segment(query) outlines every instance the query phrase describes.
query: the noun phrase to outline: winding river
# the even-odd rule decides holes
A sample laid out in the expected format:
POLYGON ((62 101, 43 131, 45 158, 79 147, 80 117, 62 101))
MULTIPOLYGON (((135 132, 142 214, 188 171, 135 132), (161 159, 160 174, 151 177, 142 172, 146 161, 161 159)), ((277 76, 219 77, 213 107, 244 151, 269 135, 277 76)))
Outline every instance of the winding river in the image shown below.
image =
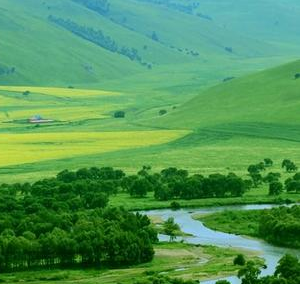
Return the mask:
MULTIPOLYGON (((212 207, 196 209, 182 209, 177 211, 173 211, 169 209, 146 211, 148 212, 142 212, 150 216, 153 215, 159 216, 165 220, 170 217, 174 217, 175 222, 180 225, 181 229, 186 233, 193 235, 192 237, 185 237, 184 239, 186 243, 197 244, 221 246, 222 247, 241 248, 258 252, 265 260, 267 268, 263 270, 261 275, 268 275, 274 273, 277 263, 282 256, 287 253, 291 253, 300 256, 300 250, 290 249, 274 246, 262 240, 253 239, 249 239, 242 236, 235 235, 212 230, 204 226, 202 222, 193 219, 192 214, 201 214, 218 212, 226 210, 241 210, 268 209, 278 207, 277 205, 246 205, 236 206, 232 206, 212 207)), ((237 277, 233 276, 224 279, 228 280, 233 284, 241 284, 240 280, 237 277)), ((217 280, 211 280, 209 281, 201 281, 201 284, 214 284, 217 280)), ((160 236, 161 240, 166 240, 166 236, 160 236)))

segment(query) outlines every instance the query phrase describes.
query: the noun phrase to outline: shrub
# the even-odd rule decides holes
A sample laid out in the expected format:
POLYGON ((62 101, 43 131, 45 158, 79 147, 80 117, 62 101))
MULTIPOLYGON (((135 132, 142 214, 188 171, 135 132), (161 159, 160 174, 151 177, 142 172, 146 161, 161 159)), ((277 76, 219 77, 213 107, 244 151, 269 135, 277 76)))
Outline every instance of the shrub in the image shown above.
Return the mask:
POLYGON ((117 118, 124 118, 125 116, 125 112, 123 111, 117 111, 114 113, 114 117, 117 118))
POLYGON ((233 265, 237 265, 244 266, 246 262, 245 258, 243 254, 238 254, 234 259, 233 263, 235 264, 233 265))
POLYGON ((181 207, 180 203, 175 201, 173 201, 173 203, 172 201, 170 205, 172 210, 179 210, 181 207))
POLYGON ((163 109, 159 111, 159 115, 161 116, 166 114, 167 112, 167 110, 163 109))

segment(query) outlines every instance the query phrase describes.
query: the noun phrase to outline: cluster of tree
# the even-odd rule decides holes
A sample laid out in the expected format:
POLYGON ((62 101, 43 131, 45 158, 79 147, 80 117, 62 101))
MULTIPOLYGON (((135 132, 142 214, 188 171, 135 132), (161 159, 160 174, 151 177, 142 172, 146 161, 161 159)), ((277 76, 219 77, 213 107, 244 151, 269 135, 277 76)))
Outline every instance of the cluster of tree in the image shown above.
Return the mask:
POLYGON ((64 171, 58 174, 56 178, 42 180, 32 184, 16 184, 10 185, 2 184, 0 190, 0 271, 27 269, 33 267, 42 267, 80 265, 96 265, 117 266, 135 264, 150 261, 154 254, 152 242, 157 241, 157 234, 151 226, 148 217, 138 214, 130 213, 121 208, 104 208, 107 204, 109 194, 114 194, 124 175, 122 171, 105 168, 100 169, 93 168, 89 169, 82 169, 75 172, 64 171))
POLYGON ((262 172, 266 170, 266 168, 270 167, 273 165, 273 161, 269 158, 265 158, 263 162, 259 162, 258 164, 253 164, 248 167, 248 172, 252 180, 254 187, 256 187, 262 183, 263 181, 262 172))
POLYGON ((198 284, 201 282, 197 281, 189 280, 184 280, 180 278, 171 278, 167 276, 163 275, 155 274, 147 278, 146 280, 145 280, 134 282, 134 284, 198 284))
MULTIPOLYGON (((252 261, 248 261, 244 267, 240 269, 238 273, 238 277, 242 280, 242 284, 296 284, 300 283, 300 263, 297 257, 288 254, 281 258, 276 268, 274 275, 268 276, 260 277, 261 272, 261 268, 252 261)), ((216 282, 216 284, 230 284, 230 282, 225 280, 216 282)))
POLYGON ((156 240, 156 234, 151 227, 149 219, 145 216, 137 214, 129 213, 122 209, 95 210, 91 212, 82 212, 75 214, 71 214, 63 212, 57 213, 51 210, 42 210, 33 214, 27 214, 21 210, 12 212, 1 217, 1 224, 5 226, 5 222, 15 222, 15 230, 11 229, 6 229, 0 232, 0 267, 1 271, 10 271, 40 267, 67 266, 81 265, 88 266, 92 265, 101 266, 113 266, 115 267, 142 263, 152 260, 154 253, 152 242, 156 240))
POLYGON ((198 8, 200 4, 201 3, 197 2, 185 3, 185 4, 170 0, 138 0, 141 2, 146 2, 164 6, 168 8, 188 14, 194 14, 194 10, 198 8))
POLYGON ((85 7, 94 11, 104 16, 108 14, 110 9, 110 2, 109 4, 108 0, 72 0, 72 1, 80 4, 85 6, 85 7))
MULTIPOLYGON (((261 271, 261 266, 252 261, 249 261, 241 265, 243 266, 238 272, 238 276, 241 280, 242 284, 300 284, 300 263, 297 257, 292 256, 287 254, 281 258, 276 268, 274 275, 268 276, 260 277, 261 271)), ((184 280, 177 278, 171 278, 167 276, 154 274, 146 280, 140 281, 135 282, 135 284, 194 284, 201 283, 197 280, 184 280)), ((232 284, 227 280, 218 280, 215 284, 232 284)))
POLYGON ((82 26, 70 20, 67 20, 49 15, 48 20, 62 27, 78 36, 95 44, 111 52, 120 54, 128 58, 132 61, 136 61, 142 65, 148 67, 149 69, 152 68, 151 64, 144 62, 139 54, 137 49, 131 47, 123 46, 119 46, 114 39, 113 40, 110 36, 106 36, 101 30, 96 30, 90 27, 82 26))
MULTIPOLYGON (((296 192, 296 193, 300 192, 300 174, 296 173, 294 176, 287 179, 284 185, 280 180, 281 174, 277 172, 270 172, 265 176, 262 175, 262 172, 266 170, 266 168, 273 166, 273 161, 267 157, 264 161, 257 164, 253 164, 248 167, 248 173, 252 180, 254 186, 257 187, 264 182, 265 183, 269 184, 269 195, 279 195, 284 189, 288 192, 296 192)), ((298 170, 296 164, 292 161, 288 159, 284 159, 282 162, 281 167, 285 169, 288 172, 293 172, 298 170)))
POLYGON ((259 235, 268 241, 275 244, 280 245, 291 247, 300 247, 300 206, 296 206, 290 207, 281 207, 263 211, 259 223, 259 235))
POLYGON ((158 274, 151 276, 146 280, 134 282, 134 284, 198 284, 201 282, 197 281, 190 280, 186 280, 179 278, 171 278, 167 276, 163 275, 156 275, 158 274))
POLYGON ((8 67, 0 66, 0 76, 3 75, 10 75, 14 73, 15 73, 16 70, 15 67, 8 67))
POLYGON ((200 55, 199 52, 186 48, 181 48, 173 46, 175 45, 170 45, 172 46, 168 46, 172 49, 175 49, 179 52, 185 52, 186 55, 190 55, 196 57, 200 55))
POLYGON ((296 173, 294 176, 287 179, 286 179, 285 183, 285 187, 286 191, 290 193, 292 192, 296 193, 300 193, 300 173, 296 173))
POLYGON ((288 159, 284 159, 286 160, 283 160, 282 164, 282 168, 283 168, 288 172, 294 172, 298 170, 298 168, 295 163, 288 159))
POLYGON ((216 198, 235 197, 242 196, 249 187, 252 181, 244 180, 233 173, 227 175, 217 174, 212 174, 207 177, 197 174, 189 176, 188 171, 172 167, 163 170, 159 173, 150 174, 149 169, 144 168, 135 176, 130 176, 123 179, 123 186, 124 190, 129 192, 132 196, 141 197, 145 197, 149 191, 154 191, 154 195, 157 200, 170 200, 179 198, 182 199, 216 198))

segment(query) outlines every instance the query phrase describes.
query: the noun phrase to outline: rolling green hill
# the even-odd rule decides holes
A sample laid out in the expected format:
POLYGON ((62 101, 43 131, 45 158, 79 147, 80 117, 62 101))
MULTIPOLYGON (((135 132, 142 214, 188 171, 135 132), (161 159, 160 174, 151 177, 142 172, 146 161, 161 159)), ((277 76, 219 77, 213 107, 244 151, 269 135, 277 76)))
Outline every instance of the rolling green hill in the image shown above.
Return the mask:
POLYGON ((300 4, 294 0, 290 0, 288 6, 282 1, 259 0, 243 1, 225 0, 221 3, 214 1, 162 0, 1 0, 0 5, 0 126, 2 153, 11 158, 3 160, 0 170, 1 180, 10 180, 13 173, 16 180, 33 180, 39 175, 52 174, 61 169, 96 165, 121 167, 135 173, 136 169, 148 163, 155 168, 178 166, 205 173, 239 171, 243 173, 248 164, 270 156, 279 165, 281 158, 290 158, 300 163, 299 96, 300 79, 295 80, 295 74, 300 72, 300 61, 273 68, 278 65, 299 58, 299 44, 300 4), (35 126, 27 121, 36 115, 55 121, 51 124, 35 126), (125 119, 114 119, 114 112, 120 110, 127 112, 125 119), (164 115, 159 115, 161 110, 168 112, 164 115))
POLYGON ((296 61, 285 65, 222 83, 203 92, 193 99, 180 107, 177 111, 161 119, 160 124, 178 127, 200 129, 198 128, 219 126, 233 124, 250 123, 259 123, 283 125, 299 125, 300 119, 298 113, 300 102, 299 92, 300 86, 300 79, 296 79, 295 75, 300 73, 300 61, 296 61))
POLYGON ((92 91, 73 89, 46 89, 32 88, 30 96, 24 97, 21 92, 27 88, 1 87, 2 102, 7 104, 0 129, 3 136, 2 144, 4 153, 6 148, 10 150, 13 158, 4 161, 0 169, 1 179, 11 178, 11 172, 18 179, 32 179, 38 175, 53 174, 58 170, 95 165, 107 165, 123 168, 127 171, 132 172, 146 164, 152 165, 155 170, 170 166, 187 168, 192 172, 198 172, 206 174, 218 172, 236 172, 244 175, 249 164, 258 162, 267 157, 272 158, 275 163, 274 170, 279 169, 282 160, 288 158, 300 164, 300 122, 298 112, 300 102, 299 95, 300 79, 294 78, 300 69, 300 60, 268 70, 227 81, 204 91, 190 101, 176 108, 171 105, 165 108, 168 113, 160 117, 158 113, 161 108, 152 106, 144 107, 141 101, 129 100, 127 95, 92 91), (58 122, 52 125, 36 127, 25 123, 21 120, 36 112, 49 115, 58 122), (118 120, 112 117, 112 112, 123 107, 127 109, 125 119, 118 120), (17 141, 11 147, 7 141, 10 137, 17 141), (19 157, 16 153, 21 149, 27 155, 19 157), (51 150, 48 155, 43 154, 46 149, 51 150), (80 137, 86 133, 85 141, 80 137), (69 111, 60 112, 61 108, 69 111), (33 153, 40 153, 37 158, 33 153), (97 140, 105 138, 102 142, 97 140), (44 100, 38 99, 44 96, 44 100), (22 143, 22 137, 26 138, 22 143))
MULTIPOLYGON (((233 18, 234 25, 224 28, 225 15, 216 15, 209 4, 203 1, 110 0, 106 1, 86 0, 23 0, 3 0, 0 4, 0 31, 1 35, 0 48, 0 84, 11 85, 59 86, 80 85, 90 88, 91 83, 94 87, 101 88, 128 90, 131 92, 147 94, 154 92, 178 94, 185 93, 184 100, 197 90, 229 76, 235 76, 275 65, 294 58, 298 55, 299 38, 296 29, 290 28, 285 30, 285 37, 281 40, 256 35, 251 25, 253 18, 262 6, 267 11, 269 1, 254 1, 260 5, 253 5, 252 17, 242 20, 235 17, 248 6, 240 4, 233 8, 229 0, 226 15, 233 18), (236 27, 245 25, 246 31, 236 27), (212 20, 205 12, 213 14, 212 20)), ((299 10, 293 9, 292 19, 288 19, 286 8, 281 19, 279 14, 283 9, 276 1, 272 8, 283 27, 299 25, 299 10)), ((269 24, 273 19, 260 22, 261 14, 257 14, 258 25, 266 32, 274 28, 269 24)), ((296 9, 299 5, 294 0, 296 9)))

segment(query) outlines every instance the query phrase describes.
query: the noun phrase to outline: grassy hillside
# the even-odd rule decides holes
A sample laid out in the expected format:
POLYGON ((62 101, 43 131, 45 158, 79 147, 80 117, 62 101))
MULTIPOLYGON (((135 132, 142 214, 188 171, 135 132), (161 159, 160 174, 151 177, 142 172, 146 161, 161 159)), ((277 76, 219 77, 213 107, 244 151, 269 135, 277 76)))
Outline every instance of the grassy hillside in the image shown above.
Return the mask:
MULTIPOLYGON (((252 132, 259 128, 266 128, 265 124, 273 124, 273 132, 278 128, 283 128, 286 132, 286 125, 296 125, 300 123, 298 112, 300 102, 299 97, 300 79, 295 79, 295 75, 300 72, 300 60, 289 64, 238 79, 234 79, 209 89, 200 94, 195 98, 181 107, 174 114, 164 117, 162 124, 166 125, 188 128, 194 128, 215 127, 227 129, 231 126, 237 131, 247 128, 252 132)), ((296 129, 288 128, 292 131, 297 132, 296 129)), ((270 131, 266 130, 265 135, 270 131)))
MULTIPOLYGON (((285 34, 291 35, 289 41, 285 40, 280 42, 267 38, 257 37, 253 33, 222 27, 222 18, 210 20, 203 16, 201 11, 207 6, 201 1, 198 8, 193 8, 191 1, 163 1, 158 5, 157 1, 131 0, 126 1, 116 0, 107 1, 109 8, 102 10, 87 5, 86 1, 72 0, 61 1, 55 0, 3 0, 0 4, 0 28, 2 40, 0 44, 0 83, 7 85, 65 86, 74 85, 84 85, 89 88, 94 83, 94 88, 127 89, 132 93, 146 95, 158 92, 169 100, 168 94, 186 94, 176 101, 184 100, 197 90, 229 76, 235 76, 277 64, 297 56, 299 42, 296 29, 286 29, 285 34), (84 28, 94 32, 101 32, 104 38, 100 39, 82 30, 84 28), (109 41, 113 41, 118 50, 107 46, 109 41), (67 21, 71 22, 76 29, 66 26, 67 21), (134 48, 137 55, 131 55, 134 48), (129 59, 128 55, 137 57, 129 59)), ((274 5, 273 10, 281 12, 281 5, 274 5)), ((270 28, 264 21, 261 28, 265 30, 270 28)), ((293 14, 295 19, 299 10, 294 9, 293 14)), ((232 15, 239 11, 232 9, 232 15)), ((287 24, 294 24, 291 19, 287 24)), ((227 8, 232 7, 229 2, 227 8)), ((261 1, 257 1, 262 7, 261 1)))
POLYGON ((298 15, 300 8, 300 3, 296 0, 283 1, 279 0, 250 1, 244 0, 237 1, 231 0, 225 0, 221 1, 215 0, 202 0, 198 11, 204 15, 209 16, 211 20, 216 22, 226 30, 233 30, 236 32, 242 32, 247 30, 247 35, 253 37, 274 42, 280 43, 287 46, 297 38, 299 33, 298 25, 300 20, 298 15))
POLYGON ((191 101, 175 108, 172 104, 162 106, 167 110, 167 115, 159 116, 162 102, 153 100, 148 104, 146 99, 140 100, 125 93, 119 93, 74 89, 15 87, 1 87, 2 114, 0 130, 3 136, 2 143, 3 155, 10 149, 12 158, 3 160, 0 172, 3 180, 9 180, 13 172, 16 179, 35 179, 37 171, 41 175, 54 173, 65 168, 75 168, 94 165, 106 165, 123 168, 127 171, 132 172, 146 164, 152 165, 155 170, 170 166, 184 167, 193 172, 208 173, 233 171, 244 175, 249 164, 258 162, 267 157, 272 158, 275 163, 274 170, 279 169, 282 159, 289 158, 300 164, 300 140, 298 108, 300 102, 298 93, 300 82, 295 76, 300 68, 300 60, 276 68, 228 81, 204 91, 191 101), (38 127, 28 124, 27 119, 35 114, 39 114, 46 118, 55 119, 54 123, 38 127), (126 110, 126 119, 113 119, 113 112, 121 109, 126 110), (22 93, 26 90, 32 91, 27 97, 22 93), (27 154, 22 156, 16 155, 21 151, 27 154))
POLYGON ((71 169, 91 165, 110 165, 134 172, 143 165, 150 164, 157 169, 170 166, 184 167, 205 173, 235 171, 243 173, 248 164, 270 156, 279 165, 281 159, 287 157, 299 162, 298 95, 300 79, 295 80, 294 75, 300 72, 300 61, 266 71, 262 70, 299 57, 298 19, 299 5, 295 0, 284 7, 281 1, 257 0, 251 2, 241 1, 237 3, 230 0, 213 5, 214 1, 202 1, 108 0, 101 6, 90 6, 88 1, 78 0, 3 0, 0 4, 0 31, 2 39, 0 43, 0 129, 3 161, 0 170, 1 180, 10 181, 13 172, 15 179, 32 180, 39 175, 52 174, 67 167, 71 169), (49 124, 37 126, 27 121, 36 114, 54 121, 49 124), (124 119, 113 119, 114 112, 120 110, 127 112, 124 119), (160 110, 167 110, 167 115, 159 115, 160 110), (261 72, 241 77, 254 71, 261 72), (279 23, 274 26, 275 18, 279 23), (268 17, 263 17, 269 11, 268 17))

